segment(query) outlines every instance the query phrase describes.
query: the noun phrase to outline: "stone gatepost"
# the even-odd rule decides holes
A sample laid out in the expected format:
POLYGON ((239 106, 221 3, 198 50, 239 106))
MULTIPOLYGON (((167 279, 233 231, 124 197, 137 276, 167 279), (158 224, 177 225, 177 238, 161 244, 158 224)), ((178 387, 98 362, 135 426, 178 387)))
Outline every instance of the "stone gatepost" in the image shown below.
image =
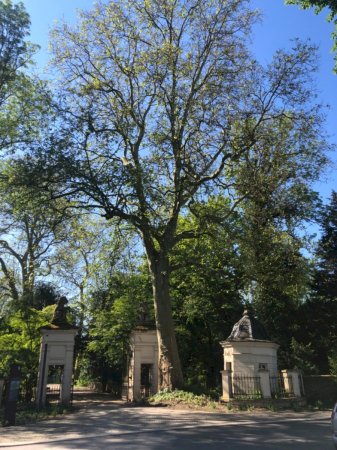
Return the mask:
POLYGON ((158 392, 159 386, 159 366, 158 362, 159 354, 158 343, 156 330, 152 330, 145 327, 139 326, 131 333, 130 342, 130 352, 127 364, 127 373, 123 385, 123 396, 126 400, 133 401, 148 397, 158 392))
POLYGON ((260 384, 263 398, 267 398, 265 399, 271 398, 270 376, 270 375, 268 370, 266 370, 261 369, 258 371, 260 379, 260 384))
POLYGON ((232 375, 232 370, 224 370, 220 372, 222 376, 222 400, 227 402, 233 399, 232 375))
POLYGON ((286 370, 282 370, 282 374, 284 382, 284 384, 286 392, 291 392, 291 388, 289 380, 291 377, 292 381, 292 385, 293 391, 295 397, 302 397, 301 388, 301 384, 300 375, 297 369, 288 369, 286 370))
POLYGON ((47 386, 49 369, 53 366, 59 367, 62 372, 60 387, 60 403, 67 406, 71 400, 72 379, 73 371, 73 361, 75 337, 77 333, 78 329, 67 322, 66 315, 67 309, 64 305, 68 302, 65 297, 62 297, 57 304, 51 324, 41 328, 42 339, 40 353, 39 367, 36 400, 38 407, 44 406, 46 401, 47 386))

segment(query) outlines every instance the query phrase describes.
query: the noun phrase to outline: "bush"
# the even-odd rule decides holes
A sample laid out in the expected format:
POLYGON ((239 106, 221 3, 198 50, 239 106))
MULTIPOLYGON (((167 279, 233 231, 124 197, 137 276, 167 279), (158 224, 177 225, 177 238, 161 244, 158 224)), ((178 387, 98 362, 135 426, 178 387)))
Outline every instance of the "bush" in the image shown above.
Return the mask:
POLYGON ((188 406, 207 406, 214 407, 214 402, 210 398, 203 394, 201 395, 197 395, 190 392, 179 390, 172 391, 161 391, 149 398, 149 402, 156 403, 167 402, 172 404, 176 404, 180 403, 185 404, 188 406))

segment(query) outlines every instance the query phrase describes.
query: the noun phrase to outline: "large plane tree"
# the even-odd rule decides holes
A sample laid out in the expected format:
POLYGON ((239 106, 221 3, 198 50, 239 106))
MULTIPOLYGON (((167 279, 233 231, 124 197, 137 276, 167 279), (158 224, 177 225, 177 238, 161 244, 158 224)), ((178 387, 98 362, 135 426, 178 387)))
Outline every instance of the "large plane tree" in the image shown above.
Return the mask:
MULTIPOLYGON (((180 240, 194 236, 193 230, 178 231, 178 219, 196 199, 205 199, 211 193, 222 191, 232 195, 235 178, 235 165, 259 142, 268 142, 266 135, 273 129, 273 139, 278 139, 277 128, 281 129, 285 150, 302 159, 304 164, 316 165, 323 147, 320 138, 320 113, 310 102, 312 90, 308 82, 314 69, 315 50, 306 44, 296 43, 291 51, 277 53, 271 65, 264 69, 251 59, 245 44, 256 16, 248 7, 249 2, 242 0, 118 0, 98 3, 91 12, 82 12, 77 27, 62 24, 54 30, 52 45, 55 69, 61 74, 60 119, 57 139, 53 139, 50 152, 44 144, 38 154, 27 159, 27 164, 36 164, 37 181, 54 196, 65 196, 85 208, 93 208, 109 220, 116 218, 129 223, 139 232, 143 242, 152 281, 161 371, 170 374, 169 378, 162 376, 162 388, 182 386, 183 379, 175 336, 169 288, 170 272, 170 251, 180 240)), ((233 197, 232 206, 238 201, 233 197)))

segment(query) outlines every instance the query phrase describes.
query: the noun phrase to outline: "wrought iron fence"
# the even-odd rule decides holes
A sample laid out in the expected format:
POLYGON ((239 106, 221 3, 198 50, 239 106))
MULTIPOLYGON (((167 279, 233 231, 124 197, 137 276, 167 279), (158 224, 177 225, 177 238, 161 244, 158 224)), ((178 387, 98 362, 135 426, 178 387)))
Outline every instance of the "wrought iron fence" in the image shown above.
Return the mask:
POLYGON ((249 376, 236 374, 232 378, 232 386, 233 398, 243 399, 243 398, 247 399, 251 399, 262 398, 262 392, 260 382, 260 377, 249 376))
POLYGON ((278 398, 293 397, 294 395, 293 383, 292 376, 283 374, 279 374, 276 376, 270 376, 270 383, 271 393, 274 398, 278 398))

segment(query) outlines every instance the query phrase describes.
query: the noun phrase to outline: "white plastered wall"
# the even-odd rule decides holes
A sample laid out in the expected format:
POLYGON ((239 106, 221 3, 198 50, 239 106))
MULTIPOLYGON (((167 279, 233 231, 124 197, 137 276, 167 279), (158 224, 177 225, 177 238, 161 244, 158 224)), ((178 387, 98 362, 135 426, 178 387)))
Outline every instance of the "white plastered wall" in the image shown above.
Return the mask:
POLYGON ((269 372, 271 376, 276 376, 278 371, 277 352, 279 345, 269 341, 245 340, 243 341, 225 341, 220 343, 224 349, 224 371, 228 368, 227 362, 231 364, 231 369, 233 374, 243 374, 249 376, 256 376, 262 364, 269 372))
POLYGON ((141 364, 150 364, 153 366, 152 377, 153 380, 151 388, 151 394, 157 393, 159 380, 158 377, 158 347, 157 334, 155 330, 134 330, 131 335, 131 357, 129 361, 129 385, 128 394, 129 400, 138 400, 141 396, 141 364))

